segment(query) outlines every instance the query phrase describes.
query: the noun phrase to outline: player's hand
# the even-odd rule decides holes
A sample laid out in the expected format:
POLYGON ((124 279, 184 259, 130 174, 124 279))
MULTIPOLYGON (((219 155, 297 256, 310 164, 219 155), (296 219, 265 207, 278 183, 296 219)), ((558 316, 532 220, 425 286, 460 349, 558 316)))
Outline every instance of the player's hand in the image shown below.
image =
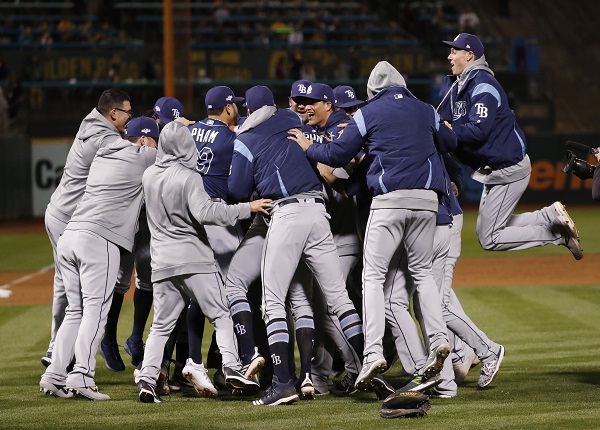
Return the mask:
POLYGON ((444 119, 444 124, 450 129, 452 130, 452 124, 445 120, 444 119))
POLYGON ((300 129, 292 129, 288 131, 289 135, 288 138, 294 141, 299 144, 301 148, 305 151, 307 151, 309 147, 313 144, 313 140, 311 139, 307 139, 300 129))
POLYGON ((459 193, 459 191, 455 183, 453 182, 451 182, 452 189, 455 196, 456 197, 458 197, 459 193))
POLYGON ((250 203, 250 209, 252 213, 255 213, 260 212, 266 215, 269 215, 269 210, 272 209, 273 205, 272 203, 272 199, 259 199, 251 202, 250 203))
POLYGON ((189 126, 195 123, 195 121, 188 120, 187 118, 183 117, 179 116, 181 117, 176 118, 175 121, 179 122, 186 126, 189 126))
POLYGON ((599 152, 596 152, 595 156, 600 163, 600 147, 598 147, 597 150, 599 152))

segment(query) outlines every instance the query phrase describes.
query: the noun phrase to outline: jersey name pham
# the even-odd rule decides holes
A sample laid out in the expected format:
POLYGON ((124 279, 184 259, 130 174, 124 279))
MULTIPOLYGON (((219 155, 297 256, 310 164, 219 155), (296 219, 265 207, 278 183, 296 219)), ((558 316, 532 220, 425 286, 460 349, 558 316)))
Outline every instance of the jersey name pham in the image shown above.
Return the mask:
POLYGON ((196 142, 207 143, 214 143, 215 140, 219 132, 214 130, 207 130, 200 128, 193 128, 192 131, 192 136, 196 142))

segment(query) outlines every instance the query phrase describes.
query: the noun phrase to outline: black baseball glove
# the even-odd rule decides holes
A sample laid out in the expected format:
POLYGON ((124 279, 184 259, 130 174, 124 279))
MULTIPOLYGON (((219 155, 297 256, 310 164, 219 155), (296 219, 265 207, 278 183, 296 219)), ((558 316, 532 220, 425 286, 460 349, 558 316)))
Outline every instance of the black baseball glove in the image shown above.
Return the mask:
POLYGON ((426 416, 426 412, 430 407, 430 401, 428 396, 418 392, 404 391, 406 392, 396 392, 387 397, 383 402, 380 414, 381 418, 399 418, 422 417, 426 416))

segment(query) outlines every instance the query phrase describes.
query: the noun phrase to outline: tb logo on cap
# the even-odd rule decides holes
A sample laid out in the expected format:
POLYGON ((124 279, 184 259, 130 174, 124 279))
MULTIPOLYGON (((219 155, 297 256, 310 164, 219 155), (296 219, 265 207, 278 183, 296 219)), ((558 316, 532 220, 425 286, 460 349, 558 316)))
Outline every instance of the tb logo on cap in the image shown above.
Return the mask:
POLYGON ((179 118, 180 114, 179 110, 177 108, 174 108, 172 109, 173 115, 174 118, 179 118))
POLYGON ((308 90, 307 87, 303 84, 299 84, 298 87, 298 92, 302 94, 310 93, 310 87, 308 90))
POLYGON ((226 98, 227 101, 231 101, 233 97, 234 96, 230 95, 226 98))
POLYGON ((355 99, 355 95, 353 91, 351 90, 346 90, 345 92, 348 97, 348 98, 353 99, 355 99))

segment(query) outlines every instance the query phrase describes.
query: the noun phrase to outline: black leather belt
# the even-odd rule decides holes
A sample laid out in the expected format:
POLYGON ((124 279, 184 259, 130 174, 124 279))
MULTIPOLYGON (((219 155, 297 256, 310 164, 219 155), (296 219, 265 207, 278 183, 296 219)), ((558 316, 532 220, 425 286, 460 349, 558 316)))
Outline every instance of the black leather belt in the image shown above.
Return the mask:
POLYGON ((302 199, 292 198, 284 200, 275 204, 275 206, 280 207, 290 204, 295 203, 300 203, 300 201, 307 202, 307 203, 313 201, 316 203, 325 204, 325 202, 323 198, 316 197, 314 198, 306 198, 302 199))

